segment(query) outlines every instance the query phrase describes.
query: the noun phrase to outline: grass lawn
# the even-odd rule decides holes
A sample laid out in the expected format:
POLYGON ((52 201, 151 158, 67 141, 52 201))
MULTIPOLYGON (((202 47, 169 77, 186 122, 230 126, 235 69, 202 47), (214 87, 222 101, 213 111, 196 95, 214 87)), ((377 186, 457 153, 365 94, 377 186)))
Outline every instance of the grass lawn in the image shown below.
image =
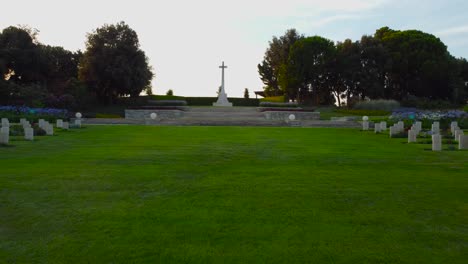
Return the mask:
POLYGON ((12 147, 0 147, 0 263, 322 263, 465 263, 468 258, 468 151, 453 151, 431 152, 428 144, 405 144, 406 139, 391 139, 387 136, 348 129, 213 127, 91 126, 82 129, 59 133, 52 137, 39 137, 36 142, 12 141, 12 147))

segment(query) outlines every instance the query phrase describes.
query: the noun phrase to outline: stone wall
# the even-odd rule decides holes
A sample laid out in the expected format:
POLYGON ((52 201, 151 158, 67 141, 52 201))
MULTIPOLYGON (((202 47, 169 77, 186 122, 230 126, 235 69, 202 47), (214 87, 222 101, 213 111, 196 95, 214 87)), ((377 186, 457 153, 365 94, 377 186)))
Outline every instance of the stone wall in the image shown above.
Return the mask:
POLYGON ((319 120, 320 118, 320 113, 318 112, 310 112, 290 111, 267 111, 263 112, 266 119, 269 120, 287 120, 289 116, 289 115, 294 114, 296 118, 296 120, 319 120))
POLYGON ((128 119, 141 119, 139 120, 149 119, 151 113, 155 113, 158 115, 158 119, 175 119, 180 118, 184 116, 184 111, 178 110, 142 110, 130 109, 126 109, 125 112, 125 118, 128 119))

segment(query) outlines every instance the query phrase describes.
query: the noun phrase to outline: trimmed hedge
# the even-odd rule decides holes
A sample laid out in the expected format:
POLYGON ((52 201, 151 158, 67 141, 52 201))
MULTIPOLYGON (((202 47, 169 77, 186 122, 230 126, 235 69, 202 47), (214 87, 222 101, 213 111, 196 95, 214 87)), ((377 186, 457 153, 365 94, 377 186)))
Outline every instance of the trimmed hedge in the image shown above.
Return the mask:
POLYGON ((299 105, 296 103, 288 103, 268 102, 260 102, 260 106, 263 107, 296 107, 299 105))
POLYGON ((262 102, 268 102, 279 103, 283 103, 287 100, 285 100, 285 96, 284 95, 280 96, 266 97, 259 100, 262 102))
MULTIPOLYGON (((217 97, 193 97, 173 96, 157 95, 153 95, 149 98, 157 101, 168 100, 175 100, 186 101, 188 106, 211 106, 217 101, 217 97)), ((252 106, 254 107, 259 106, 260 100, 252 98, 233 98, 228 98, 229 102, 233 103, 234 106, 252 106)))

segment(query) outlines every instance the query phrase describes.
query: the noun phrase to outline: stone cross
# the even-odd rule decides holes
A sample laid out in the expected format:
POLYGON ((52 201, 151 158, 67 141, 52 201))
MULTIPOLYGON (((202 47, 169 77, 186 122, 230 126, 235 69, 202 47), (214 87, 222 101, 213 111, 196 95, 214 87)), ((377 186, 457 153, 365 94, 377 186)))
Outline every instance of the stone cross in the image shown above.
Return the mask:
POLYGON ((224 70, 224 69, 228 67, 224 65, 224 61, 223 61, 221 66, 218 67, 222 69, 222 80, 220 89, 217 102, 213 103, 213 106, 228 106, 228 107, 232 106, 232 103, 229 102, 227 98, 227 96, 225 92, 224 70))

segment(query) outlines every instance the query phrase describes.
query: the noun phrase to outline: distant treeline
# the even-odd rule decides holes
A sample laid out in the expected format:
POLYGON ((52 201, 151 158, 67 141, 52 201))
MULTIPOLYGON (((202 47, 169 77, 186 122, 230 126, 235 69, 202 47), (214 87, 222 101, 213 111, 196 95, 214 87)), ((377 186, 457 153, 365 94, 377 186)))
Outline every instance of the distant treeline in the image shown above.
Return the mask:
POLYGON ((294 29, 289 29, 282 37, 273 37, 265 53, 264 60, 257 66, 261 79, 265 85, 264 89, 267 95, 284 95, 289 99, 316 104, 331 104, 336 102, 340 104, 343 99, 349 102, 365 99, 426 100, 446 100, 456 104, 468 101, 468 63, 466 59, 453 57, 448 51, 446 45, 438 38, 430 34, 415 30, 399 31, 384 27, 377 30, 373 36, 364 35, 359 41, 346 40, 337 43, 319 36, 306 37, 300 34, 294 29))

